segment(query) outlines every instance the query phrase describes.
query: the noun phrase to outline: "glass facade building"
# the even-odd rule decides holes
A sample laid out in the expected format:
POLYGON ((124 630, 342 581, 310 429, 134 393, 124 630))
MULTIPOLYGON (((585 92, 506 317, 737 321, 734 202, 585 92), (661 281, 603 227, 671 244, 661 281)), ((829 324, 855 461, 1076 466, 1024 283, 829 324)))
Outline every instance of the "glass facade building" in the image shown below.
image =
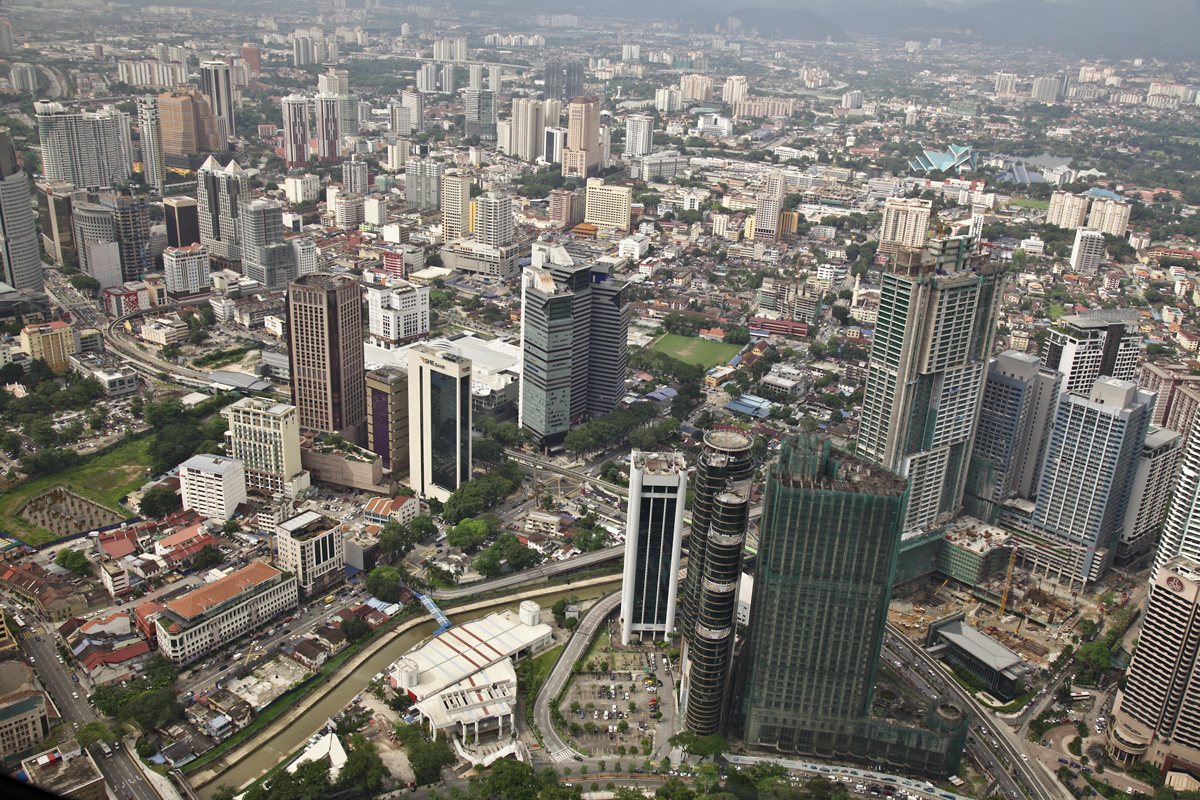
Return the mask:
POLYGON ((435 340, 428 343, 414 345, 409 352, 408 402, 410 486, 423 496, 445 500, 463 483, 470 479, 472 410, 471 380, 472 362, 458 354, 453 344, 446 340, 435 340))
POLYGON ((687 464, 681 453, 635 452, 631 452, 631 465, 621 612, 623 644, 629 644, 634 634, 652 634, 652 638, 664 639, 674 632, 676 612, 684 511, 688 479, 687 464))

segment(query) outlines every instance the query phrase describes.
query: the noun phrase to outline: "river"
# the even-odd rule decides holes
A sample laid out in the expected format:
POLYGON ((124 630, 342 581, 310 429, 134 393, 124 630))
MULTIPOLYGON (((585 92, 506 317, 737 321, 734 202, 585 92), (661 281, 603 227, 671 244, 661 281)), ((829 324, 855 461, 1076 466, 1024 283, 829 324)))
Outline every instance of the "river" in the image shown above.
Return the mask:
MULTIPOLYGON (((219 785, 225 784, 239 787, 255 778, 295 751, 334 714, 347 706, 354 697, 362 692, 374 675, 384 670, 406 652, 434 633, 437 625, 431 620, 396 636, 364 662, 345 679, 304 712, 294 723, 258 748, 253 756, 244 758, 203 786, 195 788, 198 794, 208 800, 219 785)), ((583 599, 600 597, 620 587, 620 579, 609 583, 578 589, 568 587, 561 591, 535 598, 545 611, 561 598, 569 598, 574 595, 583 599)), ((457 615, 449 612, 450 621, 459 624, 504 609, 517 610, 521 601, 498 600, 494 605, 457 615)))

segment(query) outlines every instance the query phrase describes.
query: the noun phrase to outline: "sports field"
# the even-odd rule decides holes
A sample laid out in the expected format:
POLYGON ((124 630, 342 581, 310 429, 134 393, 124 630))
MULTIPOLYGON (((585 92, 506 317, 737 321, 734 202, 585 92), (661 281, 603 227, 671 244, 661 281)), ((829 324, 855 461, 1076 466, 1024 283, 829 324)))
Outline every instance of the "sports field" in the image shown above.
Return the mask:
POLYGON ((1012 204, 1020 207, 1045 210, 1049 208, 1049 201, 1039 200, 1028 198, 1013 198, 1012 204))
POLYGON ((666 334, 652 346, 653 350, 664 353, 685 362, 699 365, 707 368, 726 363, 742 349, 740 345, 723 343, 671 334, 666 334))

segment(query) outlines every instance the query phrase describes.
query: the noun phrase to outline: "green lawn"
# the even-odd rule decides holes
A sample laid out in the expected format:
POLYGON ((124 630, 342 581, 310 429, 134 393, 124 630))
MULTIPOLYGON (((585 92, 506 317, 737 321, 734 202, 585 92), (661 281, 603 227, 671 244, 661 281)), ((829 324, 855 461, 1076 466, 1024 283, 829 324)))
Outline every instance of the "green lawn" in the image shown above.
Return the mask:
POLYGON ((1047 314, 1052 319, 1058 319, 1065 315, 1065 310, 1062 305, 1054 304, 1049 304, 1047 308, 1047 314))
POLYGON ((1050 204, 1049 201, 1038 200, 1029 198, 1016 198, 1012 200, 1012 204, 1019 207, 1039 209, 1048 209, 1050 204))
POLYGON ((741 345, 730 344, 693 338, 672 334, 665 334, 651 349, 662 352, 682 361, 708 368, 726 363, 742 349, 741 345))
POLYGON ((145 470, 150 462, 147 452, 152 437, 143 436, 138 439, 123 443, 98 455, 88 456, 68 468, 27 481, 0 496, 0 529, 31 544, 37 544, 52 540, 56 536, 10 514, 28 498, 60 486, 118 511, 124 511, 117 501, 146 481, 145 470))
POLYGON ((552 668, 564 646, 559 645, 534 658, 530 663, 526 681, 526 689, 527 697, 535 697, 552 668))

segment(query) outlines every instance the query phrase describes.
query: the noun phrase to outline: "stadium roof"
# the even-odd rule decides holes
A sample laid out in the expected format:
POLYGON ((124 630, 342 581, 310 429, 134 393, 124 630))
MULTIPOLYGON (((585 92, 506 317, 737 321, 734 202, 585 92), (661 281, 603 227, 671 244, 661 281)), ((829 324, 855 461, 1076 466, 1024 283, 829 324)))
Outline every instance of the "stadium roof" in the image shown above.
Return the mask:
POLYGON ((948 145, 948 150, 944 152, 926 150, 908 163, 910 168, 919 171, 953 171, 966 172, 975 171, 978 157, 970 145, 962 146, 948 145))

